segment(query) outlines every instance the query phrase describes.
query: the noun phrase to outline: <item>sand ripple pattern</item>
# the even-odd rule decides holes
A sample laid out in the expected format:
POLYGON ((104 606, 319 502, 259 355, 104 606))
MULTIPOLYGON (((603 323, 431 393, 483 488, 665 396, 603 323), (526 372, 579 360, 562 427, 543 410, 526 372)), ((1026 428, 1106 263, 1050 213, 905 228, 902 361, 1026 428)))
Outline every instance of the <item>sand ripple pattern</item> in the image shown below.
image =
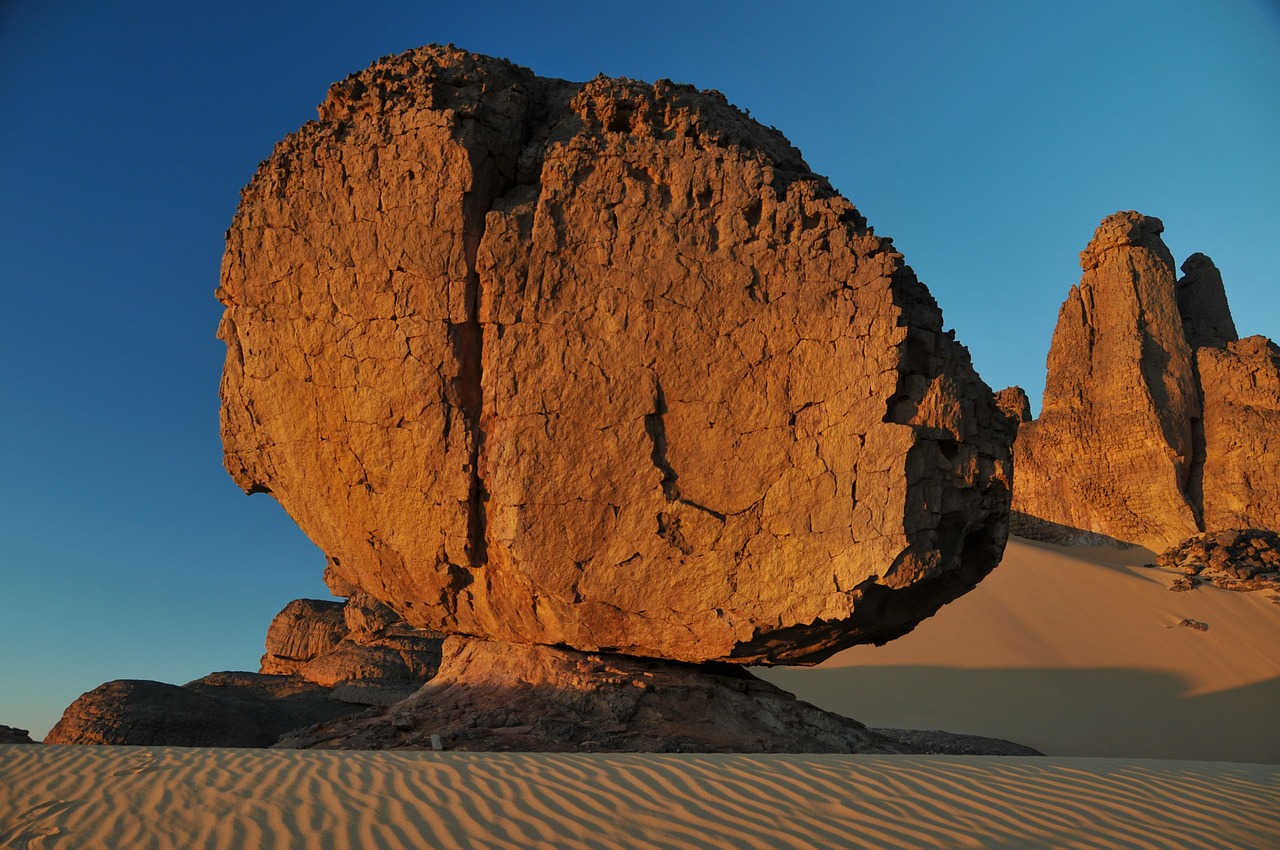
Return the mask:
POLYGON ((0 745, 0 848, 106 848, 212 850, 423 848, 762 848, 1021 848, 1178 850, 1280 848, 1280 767, 1254 764, 1064 758, 881 757, 828 755, 477 754, 418 752, 356 752, 0 745))

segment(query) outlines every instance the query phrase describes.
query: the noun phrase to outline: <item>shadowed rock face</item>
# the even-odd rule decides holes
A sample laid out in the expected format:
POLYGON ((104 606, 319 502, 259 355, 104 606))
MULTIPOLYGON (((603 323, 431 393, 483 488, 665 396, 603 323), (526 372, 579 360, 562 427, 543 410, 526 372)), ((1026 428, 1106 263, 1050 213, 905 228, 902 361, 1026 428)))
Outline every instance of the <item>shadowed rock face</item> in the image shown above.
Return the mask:
POLYGON ((380 598, 415 626, 520 643, 547 643, 692 661, 807 662, 856 642, 891 640, 978 582, 999 560, 1007 531, 1010 427, 910 268, 776 131, 757 125, 713 92, 600 77, 583 85, 541 78, 503 61, 432 46, 387 59, 332 87, 316 121, 281 142, 246 189, 228 237, 219 298, 227 306, 219 333, 228 346, 221 417, 227 469, 247 492, 271 492, 329 557, 330 587, 380 598))
POLYGON ((1158 552, 1204 530, 1280 527, 1280 466, 1276 434, 1280 432, 1280 349, 1261 336, 1238 341, 1219 271, 1205 254, 1194 254, 1181 266, 1186 275, 1175 283, 1172 259, 1159 235, 1163 228, 1159 220, 1130 211, 1105 218, 1082 257, 1084 275, 1061 308, 1048 360, 1048 375, 1041 417, 1021 426, 1016 445, 1015 532, 1065 543, 1094 543, 1107 539, 1144 545, 1158 552))
POLYGON ((1 725, 0 726, 0 744, 27 744, 34 743, 27 730, 1 725))
POLYGON ((1202 253, 1194 253, 1180 266, 1185 275, 1177 282, 1177 301, 1186 339, 1193 351, 1203 347, 1222 348, 1239 338, 1228 304, 1221 274, 1211 259, 1202 253))
POLYGON ((266 747, 290 729, 350 713, 353 708, 329 700, 321 688, 302 681, 244 673, 222 673, 182 686, 143 680, 116 680, 104 684, 74 700, 44 740, 45 744, 93 744, 187 746, 266 747))

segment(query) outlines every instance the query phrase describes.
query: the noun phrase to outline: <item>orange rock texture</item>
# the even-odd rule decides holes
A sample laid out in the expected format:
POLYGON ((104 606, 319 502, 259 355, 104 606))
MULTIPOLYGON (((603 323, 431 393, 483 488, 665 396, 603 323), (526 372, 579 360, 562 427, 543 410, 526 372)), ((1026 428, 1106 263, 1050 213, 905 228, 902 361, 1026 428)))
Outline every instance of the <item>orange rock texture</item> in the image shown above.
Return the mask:
POLYGON ((219 297, 226 309, 219 333, 228 350, 221 390, 226 468, 247 492, 270 492, 329 557, 329 586, 382 599, 414 626, 511 642, 554 644, 692 661, 809 662, 854 643, 892 639, 977 583, 999 560, 1007 533, 1011 428, 903 257, 774 130, 756 124, 713 91, 600 77, 584 85, 541 78, 518 66, 448 48, 428 47, 384 60, 332 87, 319 118, 280 143, 249 184, 228 234, 219 297))
POLYGON ((1228 342, 1223 348, 1202 348, 1197 351, 1197 362, 1204 395, 1204 432, 1205 456, 1203 475, 1204 526, 1206 531, 1253 528, 1280 530, 1280 347, 1261 335, 1228 342))
POLYGON ((1275 437, 1280 426, 1280 353, 1266 338, 1237 339, 1220 274, 1208 256, 1196 253, 1183 264, 1184 278, 1176 280, 1172 256, 1160 237, 1164 225, 1158 219, 1130 211, 1105 218, 1081 258, 1084 274, 1061 308, 1048 359, 1048 375, 1040 418, 1021 425, 1015 449, 1015 532, 1067 542, 1092 542, 1098 535, 1143 545, 1159 552, 1201 531, 1249 527, 1280 528, 1280 463, 1275 437))

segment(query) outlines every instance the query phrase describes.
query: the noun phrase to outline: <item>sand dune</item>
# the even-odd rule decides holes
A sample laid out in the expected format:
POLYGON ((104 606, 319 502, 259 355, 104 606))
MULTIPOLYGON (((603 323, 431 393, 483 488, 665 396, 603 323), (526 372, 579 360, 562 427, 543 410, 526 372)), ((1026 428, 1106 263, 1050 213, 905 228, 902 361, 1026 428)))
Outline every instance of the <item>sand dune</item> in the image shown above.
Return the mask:
POLYGON ((617 755, 303 751, 11 745, 0 747, 0 847, 249 850, 256 848, 608 848, 656 847, 845 848, 945 847, 1020 848, 1256 848, 1280 846, 1280 767, 1223 763, 1086 759, 621 754, 617 755))
POLYGON ((1167 590, 1171 573, 1137 566, 1155 560, 1147 549, 1073 549, 1011 539, 1004 561, 978 588, 945 608, 910 634, 883 647, 855 647, 814 668, 758 670, 762 676, 806 700, 874 726, 929 728, 1007 738, 1054 755, 1200 759, 1280 763, 1280 738, 1270 724, 1280 703, 1280 608, 1265 592, 1237 593, 1206 586, 1182 594, 1167 590), (1205 625, 1205 631, 1178 625, 1184 618, 1205 625))

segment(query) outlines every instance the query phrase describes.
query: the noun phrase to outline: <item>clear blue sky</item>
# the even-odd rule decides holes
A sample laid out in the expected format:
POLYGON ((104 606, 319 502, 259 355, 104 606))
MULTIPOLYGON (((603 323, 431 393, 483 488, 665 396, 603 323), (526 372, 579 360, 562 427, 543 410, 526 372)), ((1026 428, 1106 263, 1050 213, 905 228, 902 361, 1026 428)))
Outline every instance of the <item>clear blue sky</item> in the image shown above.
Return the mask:
POLYGON ((0 286, 3 292, 0 541, 0 722, 44 734, 75 696, 113 678, 148 678, 181 683, 218 669, 255 669, 269 619, 291 597, 324 595, 321 555, 268 496, 245 497, 221 469, 217 392, 224 347, 213 337, 221 309, 214 299, 223 240, 242 188, 276 141, 313 117, 328 85, 384 55, 436 41, 509 58, 544 75, 583 81, 601 73, 651 80, 663 77, 719 90, 758 119, 781 129, 883 235, 893 236, 994 389, 1018 382, 1038 400, 1057 307, 1079 275, 1078 255, 1100 219, 1121 208, 1161 216, 1176 259, 1201 250, 1219 263, 1241 332, 1280 336, 1280 6, 1275 0, 1016 2, 649 3, 421 2, 169 2, 0 0, 0 286))

